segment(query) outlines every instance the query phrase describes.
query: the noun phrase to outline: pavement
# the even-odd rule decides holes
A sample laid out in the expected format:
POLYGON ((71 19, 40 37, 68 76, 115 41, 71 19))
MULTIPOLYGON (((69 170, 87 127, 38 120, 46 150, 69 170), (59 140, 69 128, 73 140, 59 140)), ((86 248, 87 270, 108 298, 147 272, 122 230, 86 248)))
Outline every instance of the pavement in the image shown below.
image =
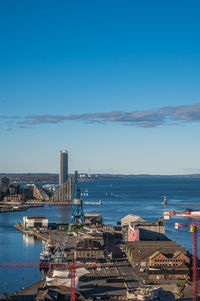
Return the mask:
POLYGON ((18 291, 12 295, 11 300, 14 301, 30 301, 35 300, 35 296, 37 295, 38 289, 40 287, 44 284, 44 280, 41 280, 19 291, 18 291))
POLYGON ((132 289, 140 286, 140 282, 136 273, 132 269, 128 262, 116 262, 118 263, 113 263, 105 265, 101 268, 94 269, 86 276, 81 278, 79 284, 81 290, 84 291, 85 296, 88 298, 92 296, 106 296, 104 295, 111 296, 126 296, 126 292, 127 288, 132 289))

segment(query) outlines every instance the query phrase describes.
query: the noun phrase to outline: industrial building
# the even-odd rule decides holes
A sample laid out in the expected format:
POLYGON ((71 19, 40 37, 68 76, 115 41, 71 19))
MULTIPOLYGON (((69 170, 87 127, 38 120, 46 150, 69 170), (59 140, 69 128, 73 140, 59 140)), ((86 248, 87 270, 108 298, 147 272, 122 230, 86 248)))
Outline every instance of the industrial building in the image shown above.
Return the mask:
POLYGON ((122 227, 129 226, 130 223, 133 222, 137 222, 142 221, 142 222, 146 221, 139 216, 133 215, 134 214, 129 214, 127 215, 121 219, 121 225, 122 227))
POLYGON ((74 231, 73 235, 76 236, 77 234, 77 238, 81 240, 83 240, 87 239, 99 242, 102 245, 104 245, 103 229, 102 228, 97 230, 98 229, 93 229, 90 227, 83 226, 85 227, 77 229, 77 232, 74 231))
POLYGON ((85 239, 77 243, 76 249, 74 251, 74 256, 75 260, 83 262, 101 262, 105 260, 105 256, 104 247, 100 242, 93 240, 89 239, 85 239))
POLYGON ((32 229, 36 228, 43 229, 47 229, 48 227, 48 219, 44 218, 46 217, 40 216, 24 216, 23 219, 23 226, 28 229, 32 229))
POLYGON ((165 235, 165 228, 164 219, 162 218, 155 222, 150 222, 146 221, 138 216, 130 215, 127 216, 120 220, 122 221, 121 222, 123 235, 123 240, 126 241, 137 241, 150 240, 154 241, 159 240, 168 240, 168 239, 165 235))
POLYGON ((62 185, 67 181, 68 177, 68 154, 67 150, 64 150, 60 151, 60 168, 59 181, 59 185, 62 185))
POLYGON ((123 239, 124 241, 128 241, 128 229, 131 222, 137 222, 142 221, 140 222, 145 222, 145 220, 138 216, 131 214, 129 214, 122 218, 120 223, 122 228, 123 234, 123 239))
POLYGON ((164 219, 162 218, 155 222, 146 222, 148 221, 140 222, 142 221, 135 222, 130 222, 128 229, 128 241, 132 241, 151 240, 168 240, 166 236, 165 235, 165 230, 164 219))
POLYGON ((127 242, 125 247, 127 256, 129 261, 133 267, 139 270, 148 270, 148 279, 186 279, 190 272, 190 258, 185 248, 178 244, 174 241, 142 241, 138 242, 127 242))

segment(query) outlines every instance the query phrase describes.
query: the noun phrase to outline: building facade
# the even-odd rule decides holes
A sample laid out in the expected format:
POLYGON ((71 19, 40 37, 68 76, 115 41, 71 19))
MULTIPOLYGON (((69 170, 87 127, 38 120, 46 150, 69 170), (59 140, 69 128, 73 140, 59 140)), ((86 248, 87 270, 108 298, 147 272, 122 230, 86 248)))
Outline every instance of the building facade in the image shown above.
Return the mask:
POLYGON ((68 177, 68 154, 67 150, 64 150, 60 151, 60 167, 59 180, 59 184, 62 185, 67 181, 68 177))
POLYGON ((24 216, 23 219, 23 226, 28 229, 32 229, 37 228, 42 229, 40 228, 47 229, 48 227, 48 219, 44 218, 46 217, 40 216, 24 216))
POLYGON ((53 194, 50 199, 50 200, 54 202, 62 201, 72 201, 72 183, 73 181, 71 175, 66 182, 65 182, 60 186, 57 189, 53 194))
POLYGON ((78 242, 76 247, 74 251, 74 259, 81 262, 95 262, 93 263, 99 262, 103 262, 105 259, 105 255, 104 248, 101 244, 100 242, 88 239, 84 239, 84 240, 78 242))
POLYGON ((136 222, 130 222, 128 229, 128 241, 133 241, 150 240, 154 241, 159 240, 168 240, 166 236, 165 235, 165 230, 164 219, 162 218, 155 222, 145 222, 147 221, 141 222, 142 221, 136 222))
POLYGON ((143 270, 147 271, 148 275, 147 274, 148 279, 153 279, 157 280, 162 279, 188 279, 190 272, 191 264, 191 260, 185 248, 178 244, 174 241, 140 241, 136 242, 130 242, 126 243, 126 253, 129 261, 133 267, 139 270, 143 270))
POLYGON ((1 177, 0 192, 1 192, 5 194, 9 194, 9 185, 10 181, 9 178, 5 177, 3 177, 2 179, 1 177))

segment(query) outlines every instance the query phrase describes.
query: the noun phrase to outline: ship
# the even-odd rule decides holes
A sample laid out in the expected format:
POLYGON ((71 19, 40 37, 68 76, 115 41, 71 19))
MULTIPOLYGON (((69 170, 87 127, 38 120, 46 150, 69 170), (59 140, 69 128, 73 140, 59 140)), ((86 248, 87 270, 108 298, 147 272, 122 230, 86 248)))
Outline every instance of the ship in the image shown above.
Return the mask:
POLYGON ((61 267, 65 268, 67 261, 67 256, 64 251, 65 250, 58 245, 54 244, 52 244, 49 240, 43 248, 42 252, 40 254, 40 268, 43 269, 56 268, 61 267))
POLYGON ((50 264, 52 260, 52 258, 54 254, 55 248, 55 244, 53 244, 49 241, 48 241, 43 248, 41 253, 40 254, 40 268, 43 269, 48 269, 50 266, 50 264))
POLYGON ((170 219, 172 215, 173 216, 181 217, 192 218, 200 218, 200 210, 191 209, 187 208, 188 209, 184 209, 186 210, 182 212, 177 212, 173 210, 169 211, 165 211, 163 215, 164 215, 164 219, 170 219))

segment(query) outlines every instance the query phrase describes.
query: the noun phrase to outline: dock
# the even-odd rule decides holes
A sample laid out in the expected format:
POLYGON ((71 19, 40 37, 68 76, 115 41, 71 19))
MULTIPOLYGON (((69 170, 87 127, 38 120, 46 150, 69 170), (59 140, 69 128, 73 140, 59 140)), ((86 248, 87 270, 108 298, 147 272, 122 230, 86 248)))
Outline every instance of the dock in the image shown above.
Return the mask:
POLYGON ((83 204, 92 205, 102 205, 102 202, 100 201, 98 202, 83 202, 83 204))
POLYGON ((10 295, 13 301, 22 301, 35 300, 36 296, 38 292, 38 289, 42 287, 43 286, 45 282, 44 280, 41 280, 28 286, 10 295))
POLYGON ((25 211, 33 207, 35 208, 36 207, 44 207, 44 204, 26 204, 16 203, 2 202, 0 205, 0 213, 13 212, 25 211))
POLYGON ((32 235, 42 240, 43 241, 48 242, 49 240, 49 238, 45 237, 39 233, 33 230, 29 230, 22 226, 22 224, 18 223, 19 224, 15 224, 15 226, 13 226, 22 232, 26 234, 32 235))

